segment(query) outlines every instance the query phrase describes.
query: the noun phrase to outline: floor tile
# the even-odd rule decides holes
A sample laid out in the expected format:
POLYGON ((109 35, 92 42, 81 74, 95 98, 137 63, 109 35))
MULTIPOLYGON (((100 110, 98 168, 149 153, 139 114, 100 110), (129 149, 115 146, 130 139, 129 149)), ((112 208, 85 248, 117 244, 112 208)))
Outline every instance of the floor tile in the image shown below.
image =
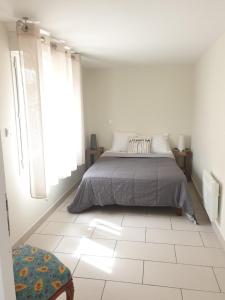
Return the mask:
POLYGON ((109 280, 125 282, 142 283, 143 266, 143 261, 125 259, 111 258, 107 258, 92 256, 82 256, 73 276, 77 277, 109 280))
POLYGON ((183 298, 183 300, 225 300, 225 294, 221 293, 204 292, 188 290, 182 290, 183 298))
POLYGON ((171 219, 172 225, 172 229, 176 230, 193 231, 211 232, 213 232, 212 226, 208 223, 201 223, 201 221, 199 225, 197 225, 195 224, 190 221, 184 217, 172 217, 171 219))
POLYGON ((54 252, 54 255, 66 266, 70 269, 70 270, 72 274, 74 270, 79 260, 80 259, 75 256, 71 254, 59 253, 54 252))
POLYGON ((47 221, 64 222, 74 222, 77 217, 77 215, 75 214, 71 214, 68 212, 61 211, 57 211, 51 215, 48 219, 47 221))
POLYGON ((214 271, 216 275, 216 277, 218 281, 221 291, 225 293, 225 269, 223 268, 214 268, 214 271))
POLYGON ((54 250, 58 244, 61 239, 61 236, 49 235, 33 234, 26 242, 25 244, 27 244, 43 249, 47 251, 54 251, 54 250))
POLYGON ((145 241, 145 228, 131 228, 127 227, 115 226, 113 228, 105 225, 97 225, 97 227, 94 232, 93 237, 94 238, 100 238, 118 240, 137 241, 145 241))
POLYGON ((152 228, 167 229, 171 229, 171 225, 170 218, 166 216, 148 215, 144 215, 140 216, 136 215, 125 215, 123 221, 122 226, 135 227, 147 227, 152 228))
POLYGON ((89 226, 87 225, 89 224, 79 224, 63 222, 49 222, 41 232, 43 234, 63 235, 68 236, 74 236, 81 237, 83 236, 90 237, 93 232, 93 228, 89 226))
POLYGON ((196 246, 203 246, 203 244, 199 233, 198 232, 184 231, 168 230, 152 229, 147 229, 146 238, 146 242, 164 243, 171 244, 189 245, 196 246))
POLYGON ((97 280, 78 278, 74 278, 75 290, 75 299, 78 300, 100 300, 103 290, 105 283, 105 282, 101 280, 97 280))
POLYGON ((144 260, 162 261, 167 262, 176 262, 174 247, 173 245, 161 244, 146 243, 140 242, 135 242, 119 241, 116 246, 115 253, 114 255, 117 257, 124 258, 128 258, 144 260))
MULTIPOLYGON (((101 296, 104 288, 105 281, 101 280, 97 280, 78 278, 74 278, 74 285, 75 289, 74 300, 101 300, 101 296)), ((57 300, 66 300, 66 295, 64 294, 57 298, 57 300)))
POLYGON ((38 227, 34 233, 41 233, 41 231, 45 228, 48 223, 46 220, 45 222, 44 222, 38 227))
POLYGON ((177 259, 178 263, 188 264, 199 265, 210 266, 221 267, 225 267, 225 253, 222 249, 212 248, 199 247, 183 246, 176 245, 175 247, 177 259))
POLYGON ((78 257, 83 254, 90 255, 103 256, 107 256, 112 257, 114 252, 115 244, 116 242, 112 240, 96 239, 80 238, 74 238, 64 237, 59 244, 55 251, 57 252, 70 253, 71 253, 77 257, 78 257))
POLYGON ((93 211, 95 212, 90 211, 88 212, 84 212, 80 214, 76 220, 76 223, 87 223, 92 226, 94 227, 98 225, 103 225, 114 228, 114 226, 118 225, 121 226, 123 215, 121 214, 107 212, 93 211))
POLYGON ((143 282, 146 284, 157 285, 171 287, 191 289, 197 290, 208 291, 213 291, 218 292, 219 288, 217 283, 212 269, 208 267, 193 266, 187 265, 176 264, 166 263, 152 262, 146 261, 148 262, 144 262, 144 278, 143 282))
POLYGON ((200 232, 201 236, 203 240, 203 242, 206 248, 207 247, 222 248, 222 246, 217 237, 215 233, 205 232, 200 232))
POLYGON ((182 298, 181 293, 179 289, 162 287, 142 285, 136 284, 125 283, 115 282, 110 282, 110 281, 106 283, 106 285, 104 291, 102 300, 125 300, 123 299, 136 300, 138 299, 143 300, 148 300, 152 299, 157 300, 182 300, 182 298))

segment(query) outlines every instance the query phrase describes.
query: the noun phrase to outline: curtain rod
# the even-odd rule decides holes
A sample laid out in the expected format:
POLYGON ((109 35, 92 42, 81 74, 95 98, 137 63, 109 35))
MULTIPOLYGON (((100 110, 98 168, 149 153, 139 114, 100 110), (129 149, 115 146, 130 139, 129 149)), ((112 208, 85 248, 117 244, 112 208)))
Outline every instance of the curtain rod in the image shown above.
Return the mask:
MULTIPOLYGON (((60 45, 64 46, 65 50, 70 51, 71 53, 71 55, 80 54, 80 53, 76 51, 71 47, 66 45, 66 43, 65 45, 63 41, 59 40, 56 39, 52 37, 51 39, 50 37, 50 44, 52 47, 56 47, 56 49, 58 45, 60 45)), ((46 41, 45 36, 41 36, 41 42, 45 43, 44 42, 46 41)))
MULTIPOLYGON (((77 54, 81 54, 73 50, 73 48, 65 44, 67 43, 63 40, 58 39, 54 37, 51 37, 50 32, 47 31, 41 28, 40 29, 41 42, 45 42, 47 36, 49 39, 51 44, 56 46, 57 48, 57 45, 64 45, 64 46, 66 50, 70 50, 72 55, 77 54)), ((41 23, 36 21, 32 21, 27 17, 23 17, 23 18, 18 20, 21 24, 22 25, 21 29, 25 32, 27 32, 29 29, 29 24, 34 24, 41 23)))

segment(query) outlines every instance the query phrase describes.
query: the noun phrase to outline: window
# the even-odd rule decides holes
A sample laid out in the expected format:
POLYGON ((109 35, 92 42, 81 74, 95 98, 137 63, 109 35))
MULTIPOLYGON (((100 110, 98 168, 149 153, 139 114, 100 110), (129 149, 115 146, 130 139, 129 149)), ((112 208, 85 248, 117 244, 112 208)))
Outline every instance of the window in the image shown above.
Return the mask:
POLYGON ((22 78, 23 78, 21 69, 19 51, 11 51, 11 57, 12 75, 13 79, 14 99, 15 120, 16 128, 17 144, 18 166, 19 172, 20 174, 25 167, 25 160, 27 149, 26 144, 27 146, 26 125, 26 119, 25 108, 24 95, 22 78))

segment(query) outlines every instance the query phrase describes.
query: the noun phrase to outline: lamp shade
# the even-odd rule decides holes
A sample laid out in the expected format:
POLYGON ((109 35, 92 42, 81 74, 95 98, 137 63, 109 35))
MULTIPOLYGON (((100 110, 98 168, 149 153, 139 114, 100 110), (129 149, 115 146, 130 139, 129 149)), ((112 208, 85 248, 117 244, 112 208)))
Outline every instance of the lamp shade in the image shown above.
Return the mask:
POLYGON ((96 134, 91 134, 90 143, 90 148, 94 150, 98 149, 97 148, 97 141, 96 134))
POLYGON ((181 151, 185 150, 185 136, 183 135, 179 135, 177 148, 178 148, 179 151, 181 151))

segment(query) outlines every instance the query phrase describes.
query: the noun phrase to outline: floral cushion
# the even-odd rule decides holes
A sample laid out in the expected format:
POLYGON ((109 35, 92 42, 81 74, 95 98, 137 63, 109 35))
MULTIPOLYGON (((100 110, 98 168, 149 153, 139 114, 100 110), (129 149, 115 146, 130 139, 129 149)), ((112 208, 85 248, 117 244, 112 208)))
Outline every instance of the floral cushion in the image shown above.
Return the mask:
POLYGON ((62 287, 71 279, 71 274, 69 269, 64 265, 52 254, 43 250, 33 247, 26 245, 13 250, 13 261, 15 284, 17 300, 36 299, 42 300, 46 300, 50 298, 62 287))

